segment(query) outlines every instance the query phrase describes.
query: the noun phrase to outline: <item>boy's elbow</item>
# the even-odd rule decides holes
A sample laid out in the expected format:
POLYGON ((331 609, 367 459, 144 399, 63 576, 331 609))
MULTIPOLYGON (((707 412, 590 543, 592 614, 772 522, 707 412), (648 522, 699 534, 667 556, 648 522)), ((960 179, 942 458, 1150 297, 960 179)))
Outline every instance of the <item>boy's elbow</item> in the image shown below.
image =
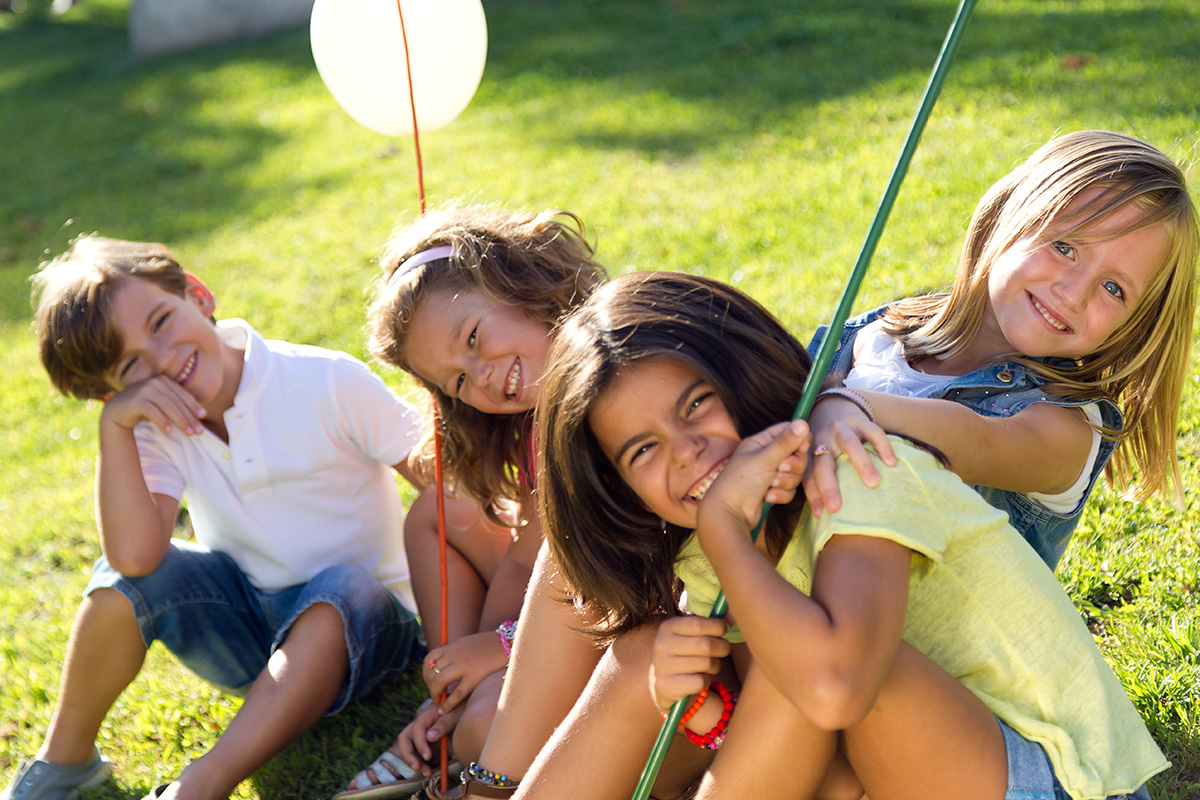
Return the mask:
POLYGON ((129 577, 141 577, 153 573, 160 566, 166 551, 125 550, 113 549, 112 553, 106 550, 105 555, 110 567, 121 575, 129 577))

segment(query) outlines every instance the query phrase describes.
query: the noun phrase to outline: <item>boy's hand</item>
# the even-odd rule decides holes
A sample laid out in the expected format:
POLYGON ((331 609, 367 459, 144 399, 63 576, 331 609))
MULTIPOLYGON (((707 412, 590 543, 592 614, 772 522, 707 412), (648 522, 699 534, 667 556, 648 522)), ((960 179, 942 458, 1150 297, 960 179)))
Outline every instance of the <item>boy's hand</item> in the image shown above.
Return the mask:
POLYGON ((699 693, 719 671, 722 659, 730 654, 731 645, 721 637, 728 627, 725 620, 696 616, 671 617, 660 624, 654 643, 650 675, 650 687, 656 706, 665 711, 680 699, 699 693))
POLYGON ((464 701, 485 678, 505 666, 507 662, 499 636, 492 632, 482 632, 463 637, 446 646, 433 650, 427 655, 423 667, 423 675, 430 695, 436 702, 444 690, 449 691, 446 700, 437 707, 441 714, 448 713, 464 701))
POLYGON ((826 509, 831 513, 840 509, 842 501, 835 472, 836 457, 845 453, 866 486, 873 488, 879 485, 881 478, 864 445, 870 443, 886 464, 894 467, 896 460, 893 449, 885 431, 869 419, 859 406, 846 399, 832 396, 823 398, 813 408, 808 419, 813 441, 812 453, 824 448, 819 455, 814 455, 804 477, 803 484, 808 504, 815 517, 820 517, 826 509))
POLYGON ((761 516, 763 503, 784 504, 791 502, 804 474, 810 442, 808 426, 802 419, 776 424, 742 441, 700 503, 698 515, 698 535, 703 548, 707 534, 729 529, 728 522, 731 518, 735 527, 748 532, 757 524, 761 516))
POLYGON ((156 375, 107 397, 101 419, 124 429, 131 430, 143 421, 152 423, 165 432, 176 429, 188 435, 200 434, 205 430, 201 421, 207 412, 190 393, 165 375, 156 375))

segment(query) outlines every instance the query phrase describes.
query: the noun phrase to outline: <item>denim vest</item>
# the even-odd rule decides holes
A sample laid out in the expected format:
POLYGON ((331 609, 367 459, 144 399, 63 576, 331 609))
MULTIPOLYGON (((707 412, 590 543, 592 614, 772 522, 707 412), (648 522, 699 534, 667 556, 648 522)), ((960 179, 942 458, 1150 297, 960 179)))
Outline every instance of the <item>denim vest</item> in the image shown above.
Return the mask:
MULTIPOLYGON (((997 363, 957 378, 930 396, 960 403, 987 417, 1009 417, 1036 403, 1045 402, 1067 407, 1078 407, 1096 401, 1104 426, 1114 430, 1121 430, 1123 418, 1117 406, 1109 400, 1067 400, 1048 393, 1042 388, 1048 381, 1017 363, 997 363)), ((1061 558, 1095 483, 1115 449, 1116 441, 1102 437, 1083 498, 1071 513, 1061 514, 1048 510, 1023 493, 979 486, 972 487, 990 504, 1008 513, 1010 522, 1033 547, 1040 557, 1053 569, 1061 558)), ((885 305, 848 321, 829 371, 831 377, 843 380, 853 365, 853 341, 861 329, 882 315, 885 305)), ((807 350, 814 357, 828 330, 828 326, 819 326, 807 350)), ((1066 359, 1047 359, 1045 363, 1070 365, 1066 359)))

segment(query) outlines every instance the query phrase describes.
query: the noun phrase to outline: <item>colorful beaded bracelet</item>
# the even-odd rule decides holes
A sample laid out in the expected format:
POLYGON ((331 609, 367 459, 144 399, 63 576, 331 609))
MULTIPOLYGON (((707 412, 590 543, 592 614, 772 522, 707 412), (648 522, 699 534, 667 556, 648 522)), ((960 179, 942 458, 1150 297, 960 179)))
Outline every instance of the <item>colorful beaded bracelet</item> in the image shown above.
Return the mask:
POLYGON ((479 783, 498 788, 506 788, 515 787, 519 784, 519 780, 511 779, 504 775, 487 770, 475 762, 470 762, 467 771, 470 778, 479 783))
POLYGON ((721 698, 723 706, 720 718, 714 727, 707 733, 702 735, 694 733, 689 729, 684 729, 686 736, 692 744, 711 750, 719 749, 725 737, 725 732, 737 702, 737 695, 720 682, 713 679, 710 686, 721 698))

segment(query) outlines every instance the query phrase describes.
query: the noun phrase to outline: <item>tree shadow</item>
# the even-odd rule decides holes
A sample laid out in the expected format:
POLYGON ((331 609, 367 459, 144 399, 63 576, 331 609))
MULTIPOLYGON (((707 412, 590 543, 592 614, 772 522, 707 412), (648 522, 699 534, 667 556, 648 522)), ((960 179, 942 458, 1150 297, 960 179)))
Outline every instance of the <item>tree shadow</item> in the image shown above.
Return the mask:
MULTIPOLYGON (((238 220, 260 219, 279 214, 247 180, 257 163, 284 144, 287 135, 264 115, 276 90, 310 97, 317 78, 306 30, 290 30, 256 40, 138 61, 127 55, 125 17, 118 3, 83 3, 62 19, 34 15, 0 26, 0 169, 7 191, 0 193, 0 320, 26 320, 30 253, 59 252, 79 230, 62 224, 72 218, 86 219, 87 228, 173 243, 238 220), (260 66, 272 76, 262 99, 264 114, 211 115, 215 75, 260 66)), ((548 153, 560 147, 637 152, 650 159, 682 159, 737 144, 762 131, 792 132, 838 97, 880 91, 882 105, 901 91, 919 95, 953 16, 953 6, 942 0, 778 0, 770 4, 747 0, 564 0, 487 2, 490 53, 474 110, 498 113, 520 104, 520 124, 536 131, 548 153), (561 96, 643 95, 681 104, 695 112, 655 117, 651 123, 526 102, 549 85, 561 96)), ((1116 97, 1131 114, 1197 114, 1196 94, 1146 86, 1146 74, 1193 63, 1200 48, 1200 13, 1103 7, 1025 14, 999 6, 975 11, 947 85, 985 102, 1003 103, 1004 92, 1045 93, 1070 117, 1087 119, 1089 106, 1108 108, 1116 97), (1117 59, 1142 66, 1096 91, 1079 91, 1080 71, 1096 61, 1117 59), (1023 79, 1020 64, 1045 64, 1047 52, 1063 60, 1063 69, 1023 79), (1138 30, 1163 30, 1163 13, 1181 15, 1168 36, 1138 37, 1138 30)), ((275 196, 319 193, 334 180, 286 172, 275 177, 275 196)))

